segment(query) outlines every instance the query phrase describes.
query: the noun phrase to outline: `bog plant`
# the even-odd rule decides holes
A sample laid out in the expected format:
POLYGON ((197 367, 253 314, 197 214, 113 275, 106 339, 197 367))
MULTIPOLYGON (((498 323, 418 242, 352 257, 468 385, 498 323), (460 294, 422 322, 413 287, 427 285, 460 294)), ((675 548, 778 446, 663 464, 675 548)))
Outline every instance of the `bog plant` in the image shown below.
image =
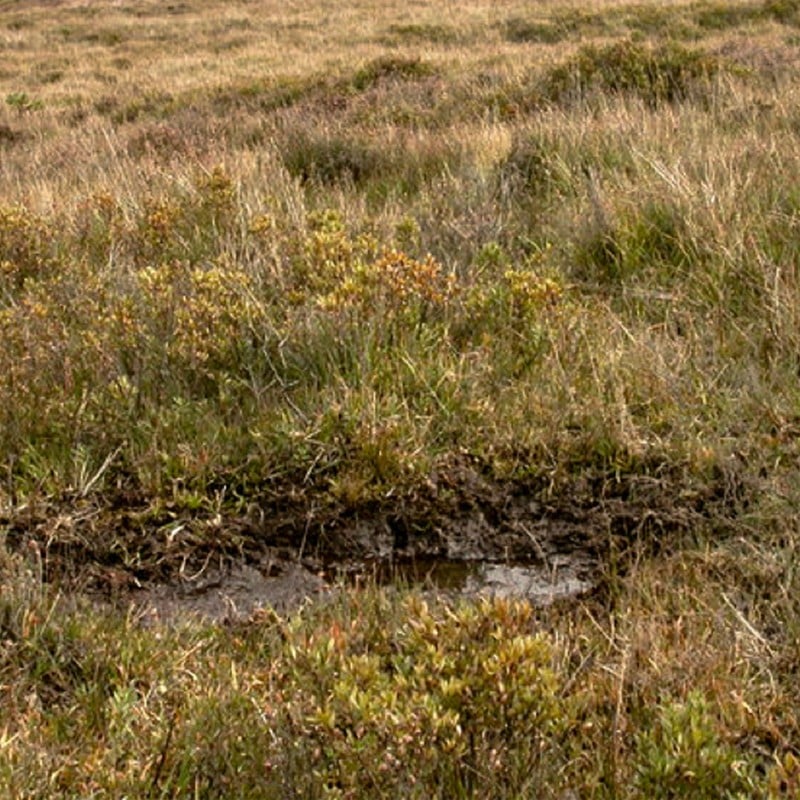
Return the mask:
POLYGON ((27 280, 44 277, 58 262, 59 257, 55 234, 47 220, 22 206, 0 206, 0 289, 6 301, 16 296, 27 280))
POLYGON ((795 783, 798 769, 790 752, 772 766, 732 742, 720 721, 721 712, 734 713, 738 702, 721 694, 713 701, 696 692, 627 714, 617 706, 618 685, 606 679, 615 669, 605 632, 588 626, 579 641, 566 642, 524 602, 496 599, 454 604, 387 590, 343 590, 326 604, 287 619, 266 610, 226 627, 209 628, 195 623, 163 628, 144 627, 135 617, 106 613, 53 596, 41 583, 41 555, 31 546, 20 556, 3 553, 0 604, 0 672, 7 683, 7 716, 0 762, 0 788, 11 796, 38 796, 54 787, 67 798, 103 793, 226 796, 234 785, 240 797, 291 794, 313 797, 479 796, 493 798, 526 796, 557 797, 565 790, 593 794, 606 782, 622 797, 783 797, 795 783), (628 733, 618 746, 616 774, 602 774, 604 760, 623 723, 628 733), (36 757, 52 753, 57 771, 36 757))
POLYGON ((418 325, 432 322, 437 317, 441 319, 443 313, 456 294, 456 281, 454 276, 446 271, 443 266, 430 256, 423 260, 414 259, 400 251, 389 250, 381 254, 378 259, 368 264, 356 264, 353 269, 343 276, 340 283, 329 293, 320 298, 321 306, 332 311, 358 310, 363 316, 372 317, 377 313, 386 315, 384 320, 400 319, 407 324, 418 325))
POLYGON ((698 691, 692 691, 683 703, 670 703, 660 707, 653 725, 638 735, 636 745, 636 786, 642 796, 657 798, 693 797, 698 798, 733 798, 753 796, 755 790, 755 775, 750 772, 751 767, 734 748, 722 740, 708 703, 698 691))
POLYGON ((594 94, 628 94, 637 96, 649 106, 655 108, 665 103, 673 103, 707 94, 710 81, 724 68, 720 61, 700 50, 689 49, 674 42, 654 46, 625 41, 603 46, 589 45, 582 47, 574 57, 564 64, 554 68, 547 75, 543 85, 544 96, 554 102, 562 103, 590 98, 594 94))
POLYGON ((528 632, 530 607, 500 600, 459 608, 443 614, 412 598, 406 622, 383 633, 374 630, 368 641, 359 639, 357 626, 343 629, 334 621, 329 636, 310 640, 274 679, 290 694, 316 680, 317 690, 299 707, 292 710, 290 734, 297 742, 292 755, 310 766, 310 784, 328 789, 326 796, 346 796, 368 782, 379 795, 421 796, 434 787, 445 787, 455 796, 472 791, 492 775, 492 795, 506 796, 546 779, 560 760, 558 741, 568 717, 551 664, 552 654, 546 639, 528 632))
POLYGON ((27 112, 43 109, 44 105, 41 100, 30 97, 26 91, 15 91, 6 96, 5 101, 8 106, 14 109, 20 114, 27 112))
POLYGON ((419 58, 381 57, 371 61, 356 71, 352 79, 352 87, 358 91, 364 91, 383 81, 397 80, 401 81, 418 80, 436 73, 432 66, 419 58))

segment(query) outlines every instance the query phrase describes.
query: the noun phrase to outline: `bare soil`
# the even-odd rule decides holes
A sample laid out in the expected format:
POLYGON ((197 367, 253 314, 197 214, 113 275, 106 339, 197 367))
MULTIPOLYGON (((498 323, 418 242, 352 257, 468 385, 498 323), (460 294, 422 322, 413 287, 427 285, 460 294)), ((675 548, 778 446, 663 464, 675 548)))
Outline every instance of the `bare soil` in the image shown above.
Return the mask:
POLYGON ((663 469, 625 477, 583 476, 558 483, 550 479, 496 480, 482 471, 479 464, 461 462, 420 484, 362 504, 347 505, 307 486, 264 486, 242 513, 193 511, 174 503, 149 501, 130 492, 111 497, 80 497, 18 507, 4 521, 7 546, 37 554, 44 580, 124 606, 135 605, 146 619, 171 619, 188 613, 215 620, 244 617, 265 606, 283 612, 326 594, 339 580, 414 583, 432 589, 469 595, 490 593, 523 596, 539 604, 601 591, 610 564, 623 571, 631 556, 655 555, 701 527, 725 530, 745 506, 748 490, 735 475, 715 475, 691 482, 683 471, 663 469))

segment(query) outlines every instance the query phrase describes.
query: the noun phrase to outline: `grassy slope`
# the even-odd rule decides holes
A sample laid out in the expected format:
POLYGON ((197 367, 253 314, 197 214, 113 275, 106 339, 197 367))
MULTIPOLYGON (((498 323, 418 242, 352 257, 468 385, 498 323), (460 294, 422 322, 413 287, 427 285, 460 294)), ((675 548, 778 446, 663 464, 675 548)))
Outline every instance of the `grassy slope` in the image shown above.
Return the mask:
POLYGON ((795 796, 798 620, 795 574, 798 406, 798 7, 774 1, 744 3, 544 5, 453 2, 448 9, 365 2, 331 12, 328 3, 134 3, 101 10, 75 3, 0 6, 0 149, 0 496, 9 546, 3 569, 1 682, 12 713, 4 723, 0 780, 11 796, 115 794, 276 796, 312 773, 308 796, 486 795, 495 775, 498 796, 559 796, 570 785, 581 796, 795 796), (225 527, 288 508, 300 521, 412 499, 433 472, 468 461, 493 481, 517 481, 558 506, 591 496, 629 502, 655 494, 692 524, 631 526, 597 604, 539 615, 498 604, 449 615, 378 594, 345 601, 288 624, 264 617, 237 631, 153 631, 82 608, 57 610, 42 581, 35 548, 14 550, 24 534, 62 565, 71 553, 126 567, 163 556, 151 539, 163 519, 187 519, 187 548, 225 538, 225 527), (212 769, 203 736, 212 725, 225 744, 212 769), (512 710, 499 734, 485 723, 498 704, 512 710))

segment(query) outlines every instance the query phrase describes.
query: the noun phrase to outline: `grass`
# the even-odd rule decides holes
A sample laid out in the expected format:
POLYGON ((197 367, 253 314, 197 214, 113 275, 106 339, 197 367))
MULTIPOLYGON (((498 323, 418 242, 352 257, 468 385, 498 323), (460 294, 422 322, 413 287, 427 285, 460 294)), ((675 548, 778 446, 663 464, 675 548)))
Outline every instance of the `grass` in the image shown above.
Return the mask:
POLYGON ((97 13, 90 5, 3 5, 0 14, 5 57, 0 72, 0 374, 0 683, 8 712, 0 729, 0 783, 6 796, 463 797, 798 797, 797 596, 798 286, 797 6, 792 2, 599 3, 589 12, 562 4, 455 2, 445 24, 439 7, 360 1, 332 15, 323 5, 165 4, 139 0, 97 13), (343 590, 328 602, 283 620, 267 612, 226 628, 188 622, 172 629, 88 601, 75 587, 98 588, 124 605, 110 574, 127 584, 177 576, 183 564, 247 555, 274 544, 324 554, 359 520, 402 516, 407 529, 429 535, 465 506, 501 520, 509 493, 594 531, 605 577, 591 599, 542 611, 511 602, 440 604, 404 589, 343 590))
POLYGON ((751 565, 749 581, 760 577, 759 597, 771 592, 768 620, 734 593, 738 556, 718 550, 641 566, 619 584, 620 602, 615 610, 589 605, 534 614, 528 604, 503 600, 435 607, 418 595, 370 589, 344 593, 287 621, 269 611, 224 629, 186 623, 176 628, 144 626, 138 617, 102 613, 49 596, 38 583, 33 559, 7 558, 3 612, 5 704, 11 712, 4 727, 3 788, 9 797, 41 797, 54 790, 66 798, 118 795, 269 797, 300 793, 305 796, 526 796, 559 797, 566 785, 585 796, 792 797, 798 772, 793 750, 795 683, 780 667, 794 652, 765 632, 773 622, 788 623, 794 588, 785 582, 786 554, 751 565))

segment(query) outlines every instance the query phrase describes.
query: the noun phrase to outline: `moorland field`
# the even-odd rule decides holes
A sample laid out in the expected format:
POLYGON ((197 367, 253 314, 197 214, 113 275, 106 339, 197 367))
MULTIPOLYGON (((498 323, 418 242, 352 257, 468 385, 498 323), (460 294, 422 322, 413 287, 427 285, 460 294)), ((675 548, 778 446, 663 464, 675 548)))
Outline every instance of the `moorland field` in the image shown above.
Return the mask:
POLYGON ((194 797, 211 798, 800 798, 800 479, 800 4, 797 0, 575 1, 234 0, 1 1, 0 28, 0 792, 6 798, 194 797), (518 530, 525 507, 535 513, 538 535, 567 531, 598 565, 590 593, 538 609, 519 599, 437 599, 419 587, 359 582, 286 614, 266 609, 219 624, 187 617, 164 623, 144 617, 130 604, 143 587, 271 552, 321 571, 330 560, 370 556, 370 532, 389 531, 391 550, 436 554, 476 520, 485 553, 518 530))

